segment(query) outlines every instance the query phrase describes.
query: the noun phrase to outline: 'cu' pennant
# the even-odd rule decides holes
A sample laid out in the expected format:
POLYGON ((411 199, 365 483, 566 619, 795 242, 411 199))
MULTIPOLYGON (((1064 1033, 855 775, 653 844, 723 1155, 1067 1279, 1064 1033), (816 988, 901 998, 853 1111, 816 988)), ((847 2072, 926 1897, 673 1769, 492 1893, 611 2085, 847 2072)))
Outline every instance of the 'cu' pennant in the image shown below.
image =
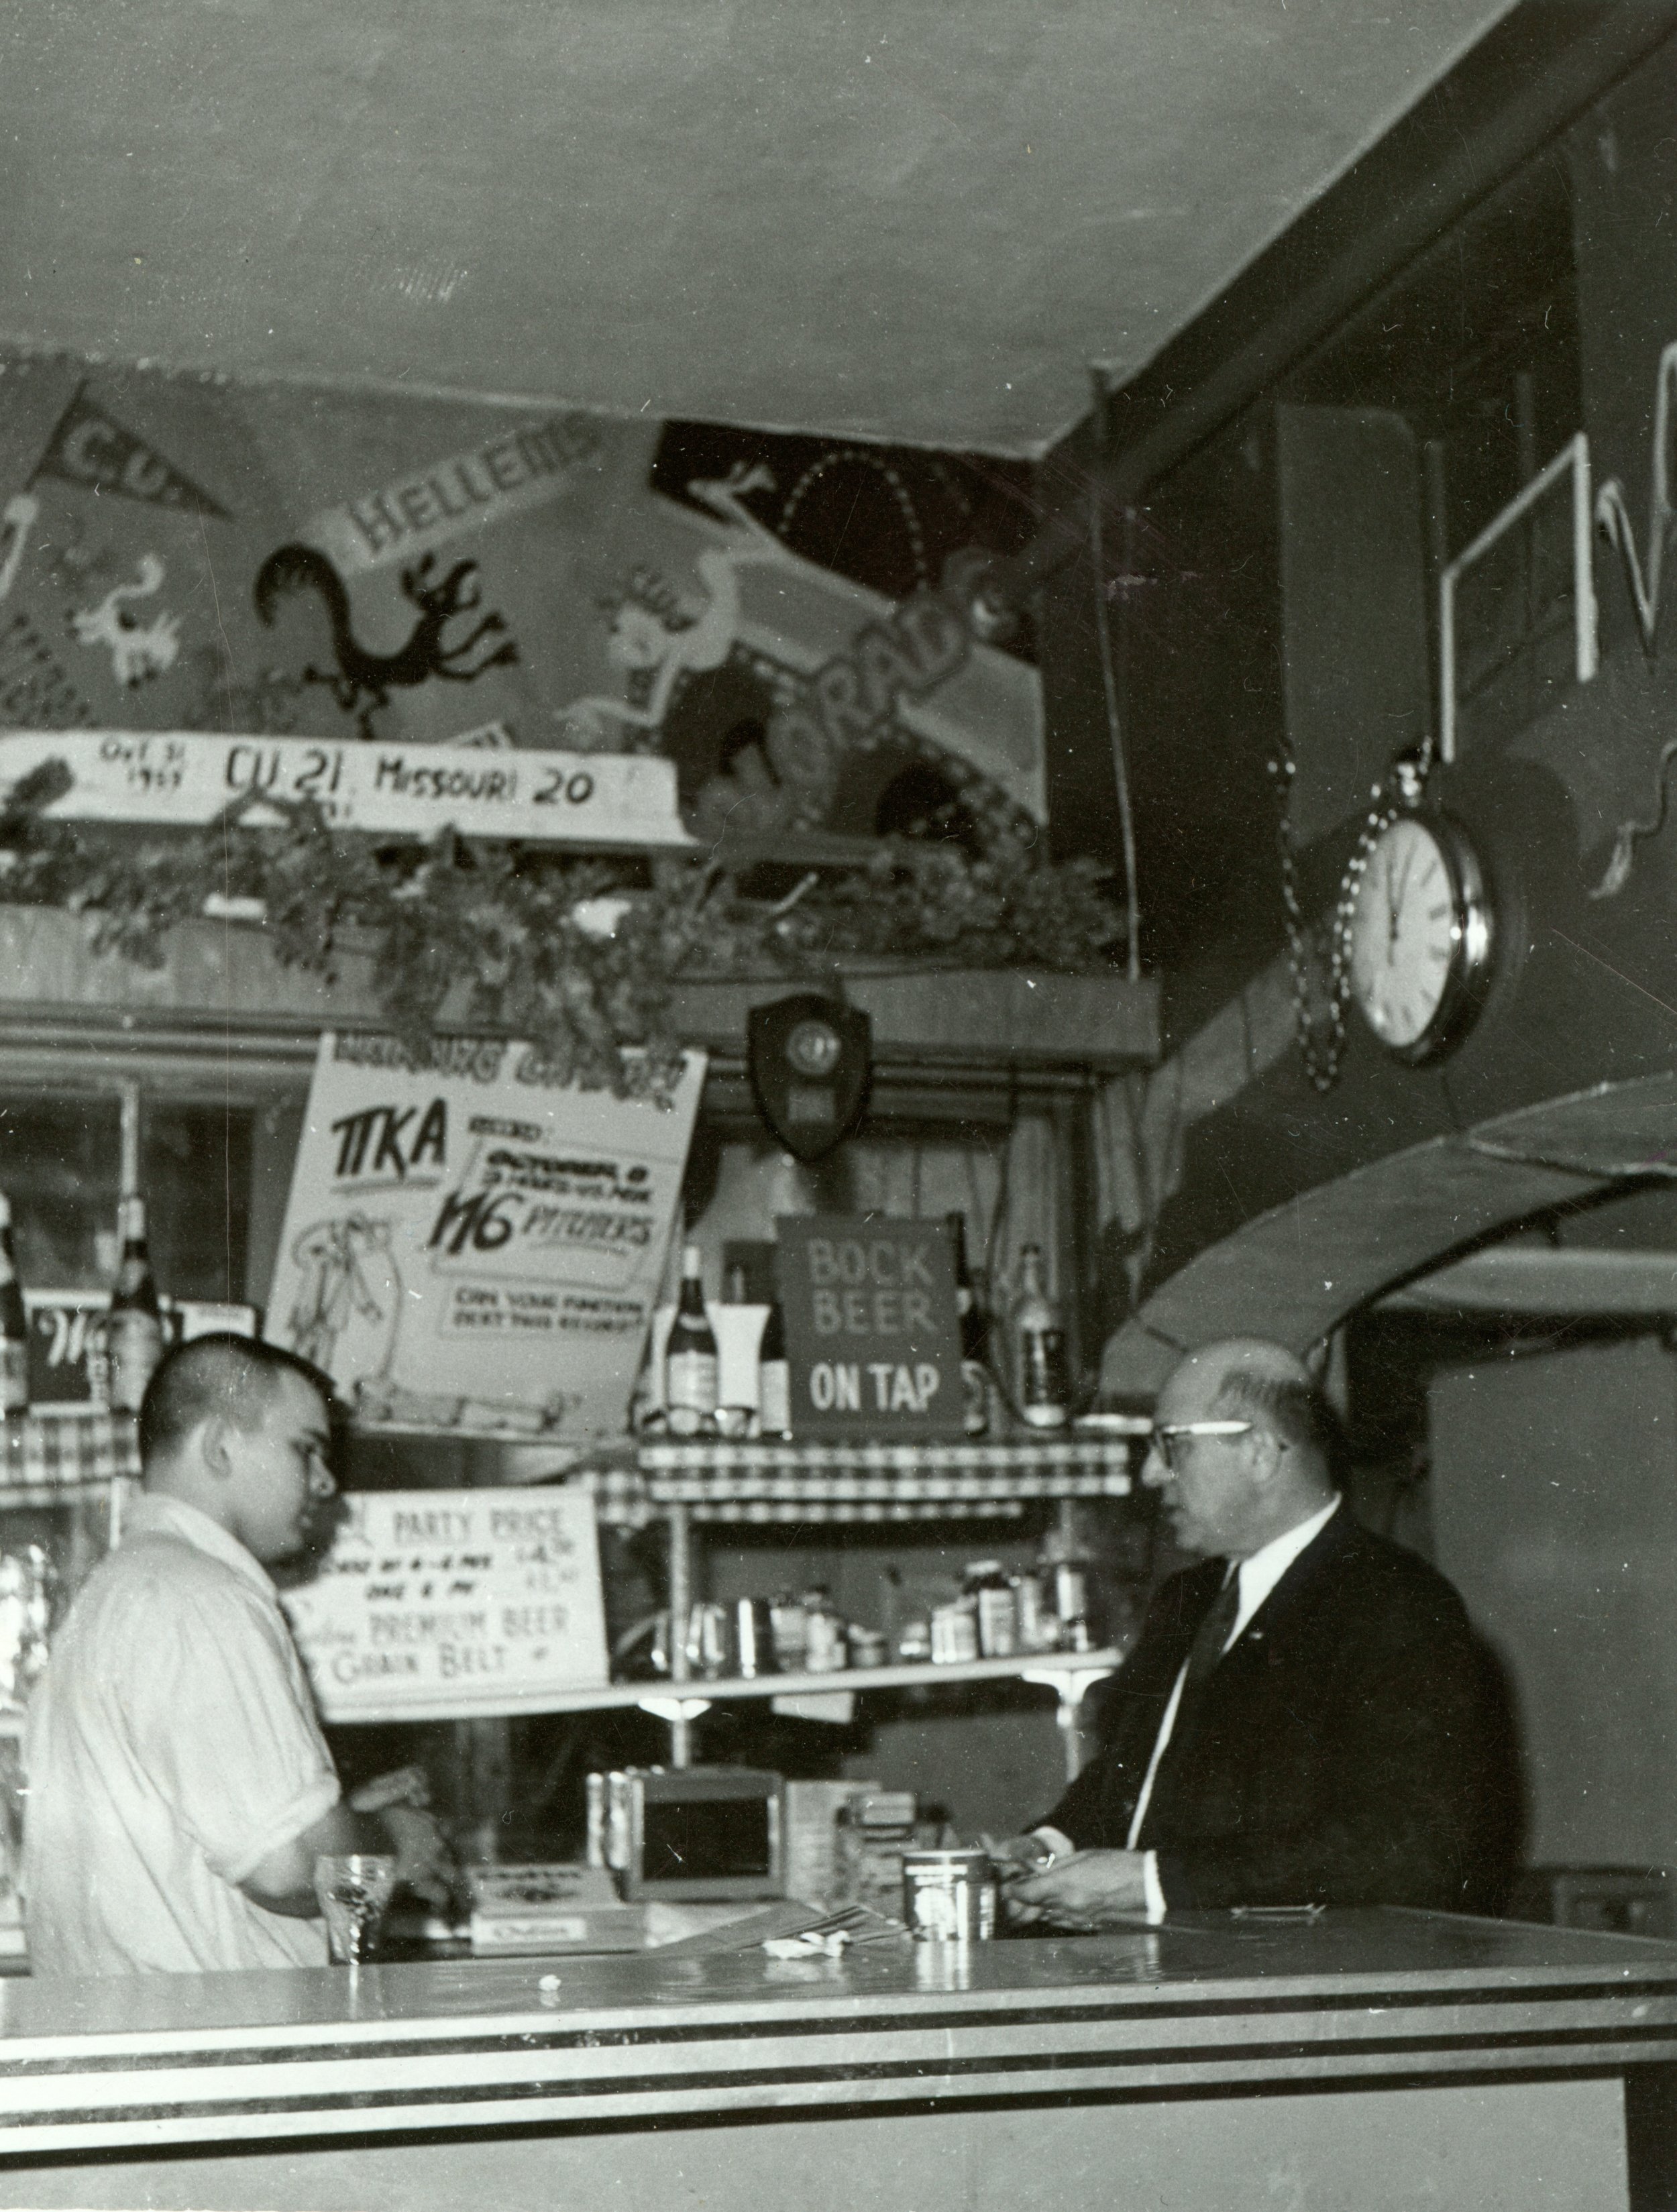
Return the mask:
POLYGON ((31 481, 49 475, 95 492, 112 493, 150 505, 229 520, 225 509, 142 439, 121 426, 88 398, 84 386, 79 388, 57 425, 31 481))

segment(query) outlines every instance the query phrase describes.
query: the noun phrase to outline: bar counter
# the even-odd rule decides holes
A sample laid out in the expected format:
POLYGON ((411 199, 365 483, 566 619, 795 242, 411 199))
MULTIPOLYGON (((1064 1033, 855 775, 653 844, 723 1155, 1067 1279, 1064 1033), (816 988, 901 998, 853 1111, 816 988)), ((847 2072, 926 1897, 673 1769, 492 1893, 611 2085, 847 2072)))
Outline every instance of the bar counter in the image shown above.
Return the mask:
POLYGON ((8 1984, 0 1989, 0 2204, 37 2207, 485 2208, 792 2206, 815 2212, 875 2201, 905 2211, 1132 2204, 1162 2212, 1283 2202, 1291 2206, 1643 2207, 1668 2203, 1668 2118, 1677 2061, 1677 1944, 1469 1919, 1377 1911, 1328 1915, 1313 1923, 1206 1915, 1152 1931, 959 1948, 895 1943, 854 1949, 840 1960, 735 1954, 453 1962, 283 1973, 8 1984))

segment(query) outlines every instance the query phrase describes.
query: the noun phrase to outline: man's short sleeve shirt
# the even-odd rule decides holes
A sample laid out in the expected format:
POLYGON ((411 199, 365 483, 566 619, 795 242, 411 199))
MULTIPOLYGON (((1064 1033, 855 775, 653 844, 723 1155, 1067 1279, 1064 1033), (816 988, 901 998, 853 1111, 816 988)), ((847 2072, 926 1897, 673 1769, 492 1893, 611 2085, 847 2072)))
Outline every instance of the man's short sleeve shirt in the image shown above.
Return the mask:
POLYGON ((208 1516, 176 1499, 147 1496, 132 1507, 121 1544, 89 1577, 55 1644, 46 1674, 31 1698, 27 1732, 26 1906, 33 1970, 40 1974, 189 1971, 325 1964, 327 1952, 320 1923, 264 1911, 238 1887, 268 1855, 299 1837, 337 1802, 341 1792, 301 1662, 270 1579, 256 1559, 208 1516))

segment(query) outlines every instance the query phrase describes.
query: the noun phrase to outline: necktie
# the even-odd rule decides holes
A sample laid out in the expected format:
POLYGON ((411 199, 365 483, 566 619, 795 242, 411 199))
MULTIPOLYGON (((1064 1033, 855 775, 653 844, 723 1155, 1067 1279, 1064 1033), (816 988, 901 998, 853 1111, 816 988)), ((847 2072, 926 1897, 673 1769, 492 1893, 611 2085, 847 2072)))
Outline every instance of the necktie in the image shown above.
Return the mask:
POLYGON ((1239 1570, 1233 1569, 1197 1630, 1189 1651, 1182 1693, 1173 1732, 1173 1741, 1184 1735, 1183 1721, 1197 1705, 1205 1685, 1221 1658, 1239 1612, 1239 1570))
POLYGON ((1155 1774, 1139 1844, 1145 1848, 1154 1821, 1169 1801, 1172 1781, 1199 1729, 1209 1686, 1239 1612, 1239 1570, 1231 1566, 1224 1584, 1197 1629, 1189 1650, 1171 1734, 1155 1774))

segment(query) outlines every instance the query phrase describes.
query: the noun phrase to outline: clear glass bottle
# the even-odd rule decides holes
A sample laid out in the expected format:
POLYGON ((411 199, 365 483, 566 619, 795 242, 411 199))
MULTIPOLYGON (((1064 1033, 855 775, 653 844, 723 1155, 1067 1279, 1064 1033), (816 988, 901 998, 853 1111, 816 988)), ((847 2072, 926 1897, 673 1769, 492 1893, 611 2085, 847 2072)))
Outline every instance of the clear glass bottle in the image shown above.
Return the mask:
POLYGON ((677 1305, 666 1342, 665 1366, 665 1397, 668 1430, 673 1437, 693 1437, 713 1429, 719 1396, 720 1367, 716 1340, 706 1309, 702 1282, 702 1255, 697 1244, 684 1247, 682 1280, 677 1305))
POLYGON ((1079 1529, 1075 1511, 1066 1502, 1055 1525, 1045 1536, 1040 1552, 1040 1573, 1050 1596, 1052 1618, 1057 1622, 1060 1647, 1070 1650, 1091 1650, 1098 1645, 1101 1624, 1093 1556, 1079 1529))
POLYGON ((107 1327, 111 1404, 117 1409, 137 1413, 147 1386, 162 1355, 164 1342, 161 1302, 149 1252, 145 1200, 132 1193, 121 1200, 120 1222, 123 1243, 116 1284, 112 1294, 107 1327))
POLYGON ((1026 1243, 1021 1254, 1021 1290, 1014 1304, 1012 1317, 1018 1402, 1022 1419, 1034 1428, 1063 1427, 1069 1419, 1071 1389, 1066 1334, 1060 1310, 1046 1291, 1042 1249, 1036 1243, 1026 1243))

